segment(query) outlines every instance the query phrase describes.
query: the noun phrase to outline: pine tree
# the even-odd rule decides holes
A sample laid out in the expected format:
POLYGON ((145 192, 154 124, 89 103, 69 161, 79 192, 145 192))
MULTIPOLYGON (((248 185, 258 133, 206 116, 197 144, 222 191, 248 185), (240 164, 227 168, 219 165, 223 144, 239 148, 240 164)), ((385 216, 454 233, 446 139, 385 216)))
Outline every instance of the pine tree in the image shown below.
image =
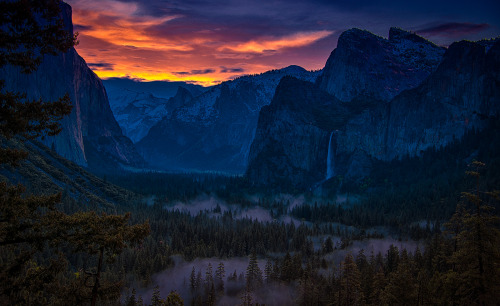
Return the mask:
POLYGON ((413 303, 417 300, 417 289, 407 252, 403 250, 397 269, 389 274, 389 278, 388 283, 382 294, 382 299, 385 304, 394 305, 409 305, 413 303))
MULTIPOLYGON (((44 250, 47 244, 52 244, 58 233, 51 228, 51 222, 56 221, 59 215, 55 205, 61 201, 61 194, 38 196, 27 196, 25 187, 21 185, 13 186, 1 181, 0 186, 0 246, 3 254, 8 253, 13 255, 8 260, 0 263, 0 299, 12 304, 22 304, 29 303, 29 299, 38 296, 39 300, 49 299, 58 293, 56 282, 57 275, 66 269, 66 260, 61 256, 47 259, 47 264, 36 263, 33 259, 35 254, 44 250)), ((59 16, 59 1, 52 0, 0 1, 0 68, 8 64, 19 67, 25 74, 36 70, 44 54, 54 54, 68 50, 76 43, 76 37, 66 32, 59 16)), ((56 135, 62 130, 58 121, 72 111, 68 96, 53 102, 45 102, 41 100, 27 100, 25 94, 4 90, 4 80, 0 80, 0 164, 9 164, 15 167, 28 155, 23 149, 22 142, 39 137, 56 135)))
POLYGON ((325 241, 322 248, 322 252, 325 254, 333 252, 334 247, 333 246, 333 242, 330 236, 328 236, 328 237, 325 241))
POLYGON ((161 306, 161 298, 160 294, 159 285, 156 285, 153 291, 153 296, 152 294, 151 302, 152 306, 161 306))
POLYGON ((133 289, 132 290, 132 294, 129 298, 126 305, 129 306, 136 306, 137 304, 136 296, 136 292, 135 288, 133 289))
POLYGON ((397 247, 391 244, 387 252, 386 259, 386 264, 387 272, 390 273, 393 271, 395 271, 398 265, 399 261, 399 251, 397 247))
POLYGON ((210 288, 210 287, 213 283, 213 271, 211 263, 209 263, 205 274, 205 282, 204 282, 206 290, 207 292, 210 288))
POLYGON ((175 291, 171 291, 164 301, 162 301, 163 305, 170 306, 184 306, 184 302, 180 295, 175 291))
POLYGON ((500 191, 484 192, 480 191, 480 172, 486 166, 482 162, 474 161, 471 165, 471 170, 466 174, 476 179, 474 191, 462 193, 463 204, 459 204, 455 214, 447 225, 454 233, 453 240, 453 252, 450 262, 453 270, 448 273, 448 277, 458 281, 458 287, 456 291, 458 302, 462 304, 477 303, 481 305, 491 304, 500 299, 500 265, 500 230, 498 229, 499 217, 493 213, 494 209, 491 203, 500 200, 500 191))
POLYGON ((363 304, 364 298, 361 286, 361 276, 353 257, 350 253, 346 255, 342 268, 341 288, 340 305, 359 305, 363 304))
POLYGON ((265 270, 264 268, 265 281, 267 284, 271 283, 272 280, 273 266, 270 260, 269 259, 266 261, 265 270))
POLYGON ((246 270, 246 285, 248 289, 248 290, 253 291, 258 288, 262 286, 263 282, 262 272, 259 266, 258 265, 257 257, 255 252, 253 252, 250 256, 250 260, 246 270))
POLYGON ((196 271, 194 266, 193 265, 192 270, 190 276, 190 288, 192 292, 197 288, 196 285, 197 285, 196 282, 196 271))
POLYGON ((201 271, 198 271, 195 284, 196 284, 196 288, 199 289, 200 289, 200 288, 202 284, 202 278, 201 271))
POLYGON ((373 289, 368 299, 371 305, 382 305, 382 302, 383 292, 386 286, 386 279, 384 274, 381 268, 376 270, 378 271, 374 275, 373 285, 373 289))
POLYGON ((242 304, 240 305, 245 306, 252 306, 252 302, 253 298, 251 292, 251 291, 247 286, 244 292, 243 296, 241 296, 242 304))
POLYGON ((220 262, 217 268, 216 273, 216 289, 217 293, 221 295, 224 294, 224 284, 225 270, 224 263, 222 262, 220 262))
POLYGON ((91 305, 96 305, 98 296, 115 295, 119 289, 118 284, 103 284, 101 280, 101 275, 105 258, 108 263, 112 263, 116 258, 125 248, 139 244, 150 233, 150 228, 148 223, 129 226, 130 212, 123 215, 111 215, 103 214, 99 215, 93 211, 89 212, 79 212, 72 215, 61 215, 58 223, 52 225, 53 229, 60 234, 58 238, 59 242, 68 242, 74 252, 84 252, 97 257, 97 266, 92 270, 88 269, 84 271, 83 285, 91 289, 90 295, 91 305))
MULTIPOLYGON (((361 284, 364 296, 368 299, 371 295, 373 288, 373 283, 374 271, 373 266, 369 264, 362 248, 356 257, 356 264, 362 276, 361 279, 361 284)), ((372 260, 374 260, 374 257, 372 253, 372 260)))

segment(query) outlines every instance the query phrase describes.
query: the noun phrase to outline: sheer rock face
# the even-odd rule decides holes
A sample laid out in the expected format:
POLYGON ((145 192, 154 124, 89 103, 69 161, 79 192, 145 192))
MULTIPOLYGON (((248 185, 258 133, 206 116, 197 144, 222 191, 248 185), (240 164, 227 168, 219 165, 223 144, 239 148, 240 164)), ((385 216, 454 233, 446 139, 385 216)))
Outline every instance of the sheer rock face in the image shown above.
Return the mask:
POLYGON ((291 184, 302 187, 324 179, 327 162, 328 147, 330 131, 341 127, 347 119, 347 111, 336 98, 321 90, 312 83, 285 76, 279 84, 271 104, 261 109, 256 135, 251 147, 249 158, 249 166, 246 174, 250 179, 265 185, 270 184, 291 184))
POLYGON ((271 102, 276 87, 283 76, 292 75, 302 79, 314 81, 320 72, 309 72, 298 66, 291 66, 286 68, 267 72, 260 75, 242 77, 232 81, 225 82, 212 88, 200 95, 177 102, 179 106, 162 119, 159 123, 152 127, 147 135, 138 144, 139 149, 148 162, 160 168, 172 170, 183 170, 220 171, 232 173, 243 173, 247 165, 250 146, 254 138, 260 109, 271 102))
MULTIPOLYGON (((1 78, 6 80, 6 90, 25 92, 30 99, 42 99, 46 101, 56 100, 68 93, 73 105, 72 113, 62 120, 63 131, 55 137, 47 137, 42 141, 47 145, 53 147, 60 155, 81 165, 96 169, 106 163, 109 167, 111 161, 114 165, 140 166, 143 161, 136 151, 131 141, 123 135, 111 111, 104 86, 101 81, 89 68, 85 62, 72 47, 68 52, 55 56, 46 55, 37 70, 30 74, 22 74, 18 68, 10 66, 5 67, 0 70, 1 78)), ((71 7, 63 2, 61 13, 68 31, 72 33, 73 29, 71 21, 71 7)))
POLYGON ((356 179, 369 175, 374 160, 388 161, 406 156, 418 156, 425 150, 442 147, 457 139, 461 139, 468 130, 484 128, 488 119, 497 118, 500 114, 500 40, 496 41, 464 42, 453 43, 447 50, 440 64, 419 86, 402 92, 386 103, 380 103, 379 97, 361 96, 346 102, 338 101, 333 95, 329 96, 319 88, 286 80, 282 81, 270 106, 262 109, 254 142, 252 146, 247 174, 254 182, 268 184, 283 182, 302 187, 310 186, 326 178, 328 149, 331 144, 333 174, 356 179), (311 120, 313 109, 328 116, 319 120, 311 120))
POLYGON ((447 51, 442 63, 438 68, 422 85, 415 89, 404 93, 395 98, 390 105, 386 144, 386 152, 384 159, 389 160, 407 154, 411 156, 417 156, 422 151, 432 148, 438 148, 446 145, 455 139, 461 139, 466 131, 473 128, 482 129, 486 119, 497 117, 500 113, 500 93, 499 62, 500 41, 486 46, 479 43, 462 41, 451 45, 447 51))
POLYGON ((367 96, 377 100, 388 101, 403 91, 418 86, 438 65, 445 50, 426 40, 414 34, 395 28, 390 28, 389 39, 382 38, 364 30, 352 29, 344 32, 339 38, 337 47, 331 54, 323 71, 322 76, 318 78, 318 85, 323 89, 342 101, 347 102, 354 99, 367 96))

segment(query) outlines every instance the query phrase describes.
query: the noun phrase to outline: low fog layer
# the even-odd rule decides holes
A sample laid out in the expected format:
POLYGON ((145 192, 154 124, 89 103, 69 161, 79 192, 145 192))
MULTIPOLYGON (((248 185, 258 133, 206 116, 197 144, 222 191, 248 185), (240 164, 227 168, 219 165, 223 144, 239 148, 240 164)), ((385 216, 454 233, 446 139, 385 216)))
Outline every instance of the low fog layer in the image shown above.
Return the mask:
MULTIPOLYGON (((243 257, 224 259, 213 258, 197 259, 191 262, 187 262, 178 256, 174 257, 175 266, 153 276, 153 284, 159 285, 161 295, 164 299, 171 291, 177 291, 188 305, 191 298, 190 287, 190 276, 194 267, 197 275, 199 271, 204 281, 206 273, 209 263, 212 267, 212 270, 214 274, 220 262, 224 263, 225 271, 225 275, 224 279, 226 295, 218 300, 218 305, 233 305, 241 303, 241 299, 245 286, 245 281, 240 278, 245 275, 249 261, 249 257, 243 257), (240 279, 236 282, 228 282, 227 277, 235 272, 240 279)), ((417 247, 423 248, 418 242, 410 241, 400 241, 390 238, 386 239, 369 239, 361 241, 355 241, 345 249, 341 250, 336 250, 329 254, 324 258, 337 266, 342 262, 347 254, 350 253, 355 257, 362 249, 368 258, 373 253, 375 255, 380 252, 383 256, 392 244, 400 250, 405 249, 410 253, 414 253, 417 247)), ((264 303, 267 305, 285 305, 292 304, 297 294, 296 290, 289 286, 281 284, 275 284, 271 285, 267 285, 251 294, 254 302, 264 303)), ((149 288, 142 290, 138 290, 138 295, 142 296, 145 302, 149 302, 153 292, 153 288, 149 288)), ((264 269, 267 259, 265 258, 259 258, 258 263, 264 277, 264 269)), ((340 241, 337 237, 333 237, 334 243, 340 241)), ((285 254, 273 254, 277 256, 282 256, 285 254)))

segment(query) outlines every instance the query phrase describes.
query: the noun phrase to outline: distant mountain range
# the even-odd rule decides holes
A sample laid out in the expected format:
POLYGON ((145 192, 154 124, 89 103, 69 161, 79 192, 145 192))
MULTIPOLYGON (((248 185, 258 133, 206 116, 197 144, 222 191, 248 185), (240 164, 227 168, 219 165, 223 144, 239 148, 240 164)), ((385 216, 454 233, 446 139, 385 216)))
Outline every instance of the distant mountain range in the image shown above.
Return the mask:
POLYGON ((417 156, 423 151, 445 146, 452 141, 461 138, 467 130, 484 128, 487 118, 495 118, 498 114, 498 79, 497 40, 455 43, 447 49, 439 46, 413 33, 396 28, 391 28, 387 39, 359 29, 346 30, 340 37, 323 70, 312 72, 293 66, 256 75, 244 77, 215 86, 200 94, 181 86, 175 96, 162 100, 146 93, 128 95, 128 107, 122 107, 117 115, 125 130, 136 130, 130 133, 143 157, 155 168, 179 171, 218 171, 230 173, 245 173, 256 184, 286 184, 305 187, 317 184, 333 177, 362 178, 369 175, 374 161, 387 161, 405 156, 417 156))
POLYGON ((162 119, 159 123, 152 127, 147 135, 137 143, 138 149, 146 160, 152 165, 164 169, 183 171, 218 171, 232 173, 243 173, 247 165, 249 149, 254 137, 260 109, 271 102, 275 89, 282 77, 289 75, 301 79, 314 82, 321 71, 311 72, 297 66, 291 66, 282 69, 270 71, 259 75, 246 76, 222 83, 197 96, 191 95, 186 92, 176 95, 175 100, 178 107, 162 119))
POLYGON ((165 81, 143 82, 135 80, 119 78, 112 78, 102 81, 106 89, 110 105, 114 115, 124 134, 128 137, 135 143, 142 139, 148 132, 152 126, 157 123, 177 106, 179 106, 168 99, 175 96, 180 87, 186 90, 192 95, 196 97, 208 89, 198 85, 189 84, 184 82, 169 82, 165 81))
MULTIPOLYGON (((407 156, 418 156, 427 150, 441 148, 459 139, 470 130, 482 130, 491 120, 498 120, 500 109, 500 39, 475 42, 462 41, 453 44, 448 48, 442 48, 413 33, 391 27, 388 40, 364 30, 352 29, 344 32, 322 70, 311 71, 295 66, 242 77, 207 88, 181 82, 140 82, 128 79, 112 79, 102 82, 88 67, 74 49, 57 56, 46 56, 37 71, 27 76, 14 67, 4 67, 0 72, 8 90, 26 92, 29 98, 55 100, 68 92, 74 107, 72 114, 63 120, 63 132, 55 137, 48 137, 42 141, 62 156, 96 171, 104 172, 110 169, 142 168, 177 171, 214 171, 246 175, 254 184, 286 184, 303 188, 313 186, 333 178, 366 178, 377 161, 389 161, 407 156)), ((62 14, 68 30, 72 31, 70 5, 63 4, 62 14)))

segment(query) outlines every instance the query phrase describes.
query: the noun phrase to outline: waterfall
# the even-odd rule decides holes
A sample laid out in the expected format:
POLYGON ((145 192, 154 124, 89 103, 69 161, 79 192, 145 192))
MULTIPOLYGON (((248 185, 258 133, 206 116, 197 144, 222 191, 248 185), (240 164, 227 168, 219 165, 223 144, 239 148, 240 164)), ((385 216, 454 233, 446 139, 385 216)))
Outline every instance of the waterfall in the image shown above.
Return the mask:
POLYGON ((327 163, 326 180, 327 180, 334 176, 334 163, 332 155, 332 140, 334 132, 332 131, 330 135, 328 147, 327 163))

